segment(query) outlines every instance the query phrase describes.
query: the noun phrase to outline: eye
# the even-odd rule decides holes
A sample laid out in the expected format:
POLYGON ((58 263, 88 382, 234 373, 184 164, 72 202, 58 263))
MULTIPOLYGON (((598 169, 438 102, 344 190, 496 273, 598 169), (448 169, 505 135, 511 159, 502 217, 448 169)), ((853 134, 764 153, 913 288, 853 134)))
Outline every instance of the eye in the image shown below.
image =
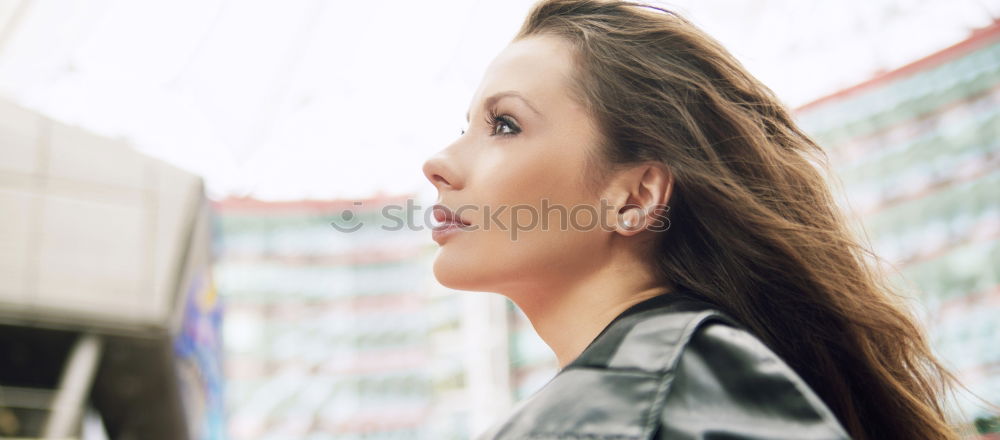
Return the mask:
POLYGON ((486 119, 487 125, 490 129, 490 136, 510 136, 518 134, 521 130, 511 116, 498 114, 494 109, 491 109, 486 119))

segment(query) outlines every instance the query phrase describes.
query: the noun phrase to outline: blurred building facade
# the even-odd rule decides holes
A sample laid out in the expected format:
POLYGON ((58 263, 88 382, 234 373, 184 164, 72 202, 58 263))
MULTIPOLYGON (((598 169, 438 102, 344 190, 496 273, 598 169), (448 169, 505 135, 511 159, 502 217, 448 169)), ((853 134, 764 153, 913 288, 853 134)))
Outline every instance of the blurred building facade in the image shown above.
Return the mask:
MULTIPOLYGON (((407 206, 410 196, 353 200, 273 202, 230 198, 216 203, 218 260, 215 273, 227 307, 226 330, 229 430, 233 439, 422 439, 466 439, 502 417, 513 403, 531 395, 557 373, 556 358, 534 331, 521 309, 499 295, 452 291, 435 283, 431 270, 436 249, 427 230, 403 228, 385 215, 387 207, 407 206)), ((851 206, 878 253, 899 267, 902 277, 915 283, 936 350, 977 393, 1000 404, 998 353, 1000 302, 1000 227, 999 202, 1000 34, 994 26, 949 49, 798 109, 798 121, 829 153, 851 206)), ((398 210, 405 224, 425 224, 398 210)), ((987 417, 970 407, 969 416, 987 417)))
POLYGON ((235 198, 217 201, 219 261, 215 271, 227 305, 226 334, 229 430, 233 439, 467 439, 481 431, 510 405, 505 301, 496 295, 451 291, 434 282, 431 265, 437 246, 414 213, 410 196, 356 200, 269 202, 235 198))
POLYGON ((134 151, 125 141, 102 137, 5 100, 0 100, 0 213, 0 314, 0 438, 137 439, 223 439, 221 344, 221 305, 217 300, 211 275, 210 211, 201 178, 134 151))
MULTIPOLYGON (((867 234, 875 251, 898 269, 895 278, 904 292, 913 293, 928 328, 935 350, 978 395, 1000 405, 1000 207, 1000 21, 974 32, 969 39, 913 63, 797 109, 799 122, 827 152, 841 182, 831 182, 836 187, 842 184, 841 204, 855 216, 859 234, 867 234)), ((966 401, 963 406, 969 417, 996 417, 966 401)))

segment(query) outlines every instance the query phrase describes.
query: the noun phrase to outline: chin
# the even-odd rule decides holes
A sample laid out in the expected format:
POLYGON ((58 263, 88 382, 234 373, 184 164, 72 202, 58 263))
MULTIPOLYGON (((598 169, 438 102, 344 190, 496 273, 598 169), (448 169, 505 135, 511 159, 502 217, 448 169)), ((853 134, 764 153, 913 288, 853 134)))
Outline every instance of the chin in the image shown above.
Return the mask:
POLYGON ((499 294, 513 300, 511 292, 517 291, 524 287, 526 276, 519 276, 517 271, 504 270, 510 264, 503 264, 506 260, 494 258, 479 258, 478 255, 471 258, 457 258, 442 251, 437 255, 433 265, 433 273, 438 282, 445 287, 457 290, 499 294))
POLYGON ((455 253, 451 250, 442 247, 438 253, 433 263, 433 272, 434 276, 440 284, 451 289, 469 291, 499 293, 503 287, 508 286, 512 281, 510 272, 502 269, 510 265, 504 263, 505 259, 496 257, 484 258, 478 253, 469 254, 461 253, 455 253))
POLYGON ((434 276, 440 284, 451 289, 459 290, 482 291, 483 287, 480 277, 476 269, 483 270, 483 267, 474 268, 469 266, 470 260, 458 261, 445 255, 446 251, 441 250, 434 261, 433 268, 433 272, 434 276))

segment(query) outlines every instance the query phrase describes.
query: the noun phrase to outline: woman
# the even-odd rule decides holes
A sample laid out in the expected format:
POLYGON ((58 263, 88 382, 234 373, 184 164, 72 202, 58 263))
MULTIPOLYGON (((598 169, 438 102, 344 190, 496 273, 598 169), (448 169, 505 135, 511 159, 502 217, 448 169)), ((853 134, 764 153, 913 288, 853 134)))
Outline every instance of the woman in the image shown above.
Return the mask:
POLYGON ((454 143, 424 163, 424 173, 439 191, 434 237, 441 246, 433 268, 438 281, 455 289, 498 292, 515 301, 559 360, 560 373, 481 438, 768 438, 941 439, 957 437, 940 400, 956 380, 934 357, 920 328, 849 231, 820 172, 829 172, 822 149, 797 127, 779 100, 715 41, 678 15, 657 8, 620 1, 550 0, 535 5, 512 43, 493 60, 471 102, 468 127, 454 143))

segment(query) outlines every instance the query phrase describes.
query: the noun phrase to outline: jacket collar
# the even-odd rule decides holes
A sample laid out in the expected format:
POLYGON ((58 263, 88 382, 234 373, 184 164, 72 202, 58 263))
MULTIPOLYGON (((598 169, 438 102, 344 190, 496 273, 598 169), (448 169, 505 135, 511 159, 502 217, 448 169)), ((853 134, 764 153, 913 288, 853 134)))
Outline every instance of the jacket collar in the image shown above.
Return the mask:
POLYGON ((675 312, 697 312, 715 308, 693 291, 685 287, 678 287, 673 291, 655 296, 644 300, 631 306, 614 318, 588 345, 578 357, 564 367, 561 371, 574 367, 592 367, 605 368, 627 335, 638 322, 649 316, 675 312))

